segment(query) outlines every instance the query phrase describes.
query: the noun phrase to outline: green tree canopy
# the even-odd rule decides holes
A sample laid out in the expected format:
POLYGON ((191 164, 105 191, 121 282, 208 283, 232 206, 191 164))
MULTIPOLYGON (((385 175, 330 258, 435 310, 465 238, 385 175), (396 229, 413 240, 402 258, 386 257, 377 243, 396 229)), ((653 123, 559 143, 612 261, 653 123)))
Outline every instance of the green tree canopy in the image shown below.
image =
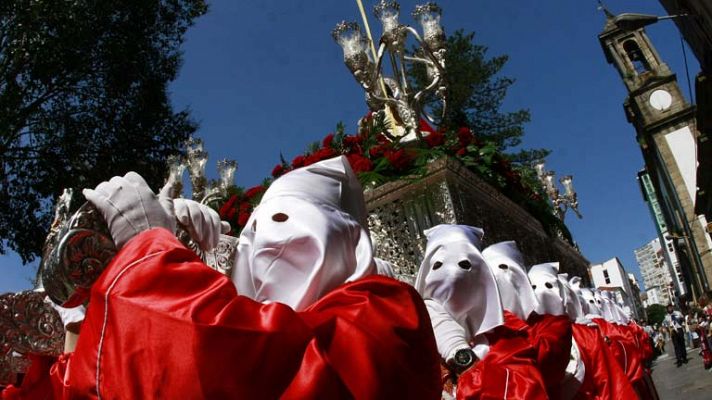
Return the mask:
POLYGON ((648 324, 651 325, 657 324, 660 325, 665 317, 666 311, 666 307, 662 305, 658 304, 653 304, 645 308, 646 311, 648 324))
POLYGON ((32 260, 40 251, 51 217, 54 199, 65 188, 92 187, 108 177, 135 169, 154 187, 163 179, 166 157, 180 151, 181 144, 196 128, 187 111, 174 112, 167 94, 168 84, 176 78, 181 59, 180 47, 186 31, 208 8, 203 0, 160 0, 126 1, 78 0, 70 1, 29 0, 9 0, 0 2, 0 210, 0 254, 10 249, 17 251, 25 262, 32 260))
MULTIPOLYGON (((511 151, 521 145, 521 140, 524 133, 524 124, 530 120, 530 112, 524 109, 511 112, 502 112, 502 104, 509 88, 515 82, 512 78, 500 76, 500 71, 509 59, 506 55, 487 58, 487 47, 474 43, 475 34, 458 30, 447 38, 446 66, 448 81, 446 96, 447 104, 444 117, 440 118, 443 110, 438 101, 431 96, 428 104, 439 125, 448 128, 470 127, 478 137, 493 142, 499 151, 507 152, 512 161, 526 164, 550 154, 548 149, 518 149, 513 154, 511 151)), ((415 64, 411 71, 419 88, 429 84, 425 68, 422 64, 415 64)))

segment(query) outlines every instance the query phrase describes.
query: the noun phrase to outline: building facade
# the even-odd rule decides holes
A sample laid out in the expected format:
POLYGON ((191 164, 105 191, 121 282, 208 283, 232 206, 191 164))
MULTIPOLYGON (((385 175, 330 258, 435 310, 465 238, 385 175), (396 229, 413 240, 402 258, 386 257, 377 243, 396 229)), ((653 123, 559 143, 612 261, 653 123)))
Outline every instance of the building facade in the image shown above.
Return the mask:
MULTIPOLYGON (((669 14, 678 15, 674 20, 685 40, 689 45, 699 62, 701 69, 696 78, 695 87, 697 106, 696 120, 698 129, 701 134, 698 140, 698 160, 697 177, 699 189, 695 206, 697 214, 705 215, 708 221, 712 221, 712 143, 709 139, 712 135, 712 2, 708 0, 659 0, 669 14)), ((708 235, 712 229, 708 224, 708 235)))
MULTIPOLYGON (((673 298, 677 298, 685 296, 689 293, 688 283, 693 281, 690 276, 685 276, 685 272, 689 273, 689 269, 683 269, 675 252, 674 239, 669 233, 665 219, 656 194, 655 189, 648 173, 644 169, 638 173, 638 180, 644 200, 648 204, 651 215, 655 225, 658 236, 658 243, 663 243, 662 249, 665 260, 669 268, 669 272, 673 279, 673 298)), ((648 283, 644 282, 646 288, 650 287, 648 283)))
POLYGON ((623 308, 631 311, 632 318, 640 319, 643 315, 641 312, 642 305, 639 296, 639 289, 634 279, 632 281, 621 262, 617 257, 611 259, 599 264, 592 264, 589 270, 594 287, 603 290, 610 290, 616 292, 619 304, 623 303, 623 308), (633 285, 637 286, 634 289, 633 285))
POLYGON ((673 73, 657 52, 646 33, 644 27, 657 21, 656 17, 627 14, 617 16, 607 13, 606 25, 599 38, 608 62, 616 68, 628 91, 628 96, 624 102, 624 110, 628 121, 634 126, 638 142, 645 161, 645 170, 653 187, 667 230, 666 236, 671 238, 681 266, 689 280, 689 297, 692 301, 709 290, 712 277, 712 242, 706 231, 707 219, 694 210, 697 193, 697 142, 701 135, 696 127, 695 108, 686 101, 673 73))
POLYGON ((647 305, 654 304, 666 305, 675 302, 674 280, 670 270, 674 269, 669 265, 665 256, 666 252, 658 237, 650 242, 634 251, 637 262, 639 266, 648 298, 647 305))

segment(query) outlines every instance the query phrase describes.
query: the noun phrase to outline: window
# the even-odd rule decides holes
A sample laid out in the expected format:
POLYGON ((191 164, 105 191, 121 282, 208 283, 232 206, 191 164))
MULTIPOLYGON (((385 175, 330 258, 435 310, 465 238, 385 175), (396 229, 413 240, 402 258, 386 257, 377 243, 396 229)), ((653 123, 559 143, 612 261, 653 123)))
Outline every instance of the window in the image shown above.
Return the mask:
POLYGON ((603 271, 605 282, 606 284, 610 284, 611 282, 609 274, 607 270, 605 268, 603 271))
POLYGON ((646 72, 651 70, 650 66, 644 54, 635 40, 629 39, 631 40, 626 40, 623 44, 623 48, 625 51, 635 70, 639 74, 646 72))

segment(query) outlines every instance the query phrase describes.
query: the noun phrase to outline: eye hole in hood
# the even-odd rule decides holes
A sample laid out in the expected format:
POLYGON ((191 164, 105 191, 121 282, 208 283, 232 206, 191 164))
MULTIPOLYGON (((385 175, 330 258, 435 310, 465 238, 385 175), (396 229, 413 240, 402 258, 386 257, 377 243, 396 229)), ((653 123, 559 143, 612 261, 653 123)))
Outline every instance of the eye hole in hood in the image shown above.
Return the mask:
POLYGON ((459 267, 460 267, 466 270, 470 270, 472 266, 470 261, 468 260, 463 260, 458 263, 459 267))

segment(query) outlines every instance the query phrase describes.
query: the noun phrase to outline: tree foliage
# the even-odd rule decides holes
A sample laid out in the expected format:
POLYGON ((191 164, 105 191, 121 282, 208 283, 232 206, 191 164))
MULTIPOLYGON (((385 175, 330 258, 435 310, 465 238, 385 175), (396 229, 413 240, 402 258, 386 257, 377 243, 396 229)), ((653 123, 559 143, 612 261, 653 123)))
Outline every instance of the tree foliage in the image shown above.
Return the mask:
POLYGON ((180 48, 187 28, 208 9, 203 0, 154 0, 132 1, 75 0, 69 1, 34 0, 10 0, 0 2, 0 210, 0 254, 10 249, 17 251, 25 262, 32 260, 39 252, 49 224, 54 200, 63 188, 92 187, 108 177, 135 169, 154 187, 162 182, 166 157, 178 152, 181 144, 196 128, 187 111, 174 111, 167 94, 168 84, 175 79, 181 62, 180 48))
POLYGON ((658 304, 653 304, 645 308, 647 316, 647 321, 649 325, 661 324, 665 317, 666 311, 666 307, 662 305, 658 304))
MULTIPOLYGON (((515 81, 511 78, 499 74, 509 58, 505 55, 488 58, 487 47, 474 43, 474 33, 466 33, 461 29, 447 38, 446 66, 448 79, 447 104, 444 117, 440 117, 443 111, 438 101, 432 97, 428 100, 428 105, 439 126, 455 129, 466 125, 481 139, 493 142, 500 152, 510 151, 509 156, 512 161, 525 164, 548 155, 549 151, 545 149, 533 149, 512 151, 521 145, 525 125, 530 119, 530 112, 524 109, 511 112, 502 112, 502 104, 510 87, 515 81)), ((411 72, 418 87, 424 87, 428 82, 425 66, 416 63, 411 72)))

